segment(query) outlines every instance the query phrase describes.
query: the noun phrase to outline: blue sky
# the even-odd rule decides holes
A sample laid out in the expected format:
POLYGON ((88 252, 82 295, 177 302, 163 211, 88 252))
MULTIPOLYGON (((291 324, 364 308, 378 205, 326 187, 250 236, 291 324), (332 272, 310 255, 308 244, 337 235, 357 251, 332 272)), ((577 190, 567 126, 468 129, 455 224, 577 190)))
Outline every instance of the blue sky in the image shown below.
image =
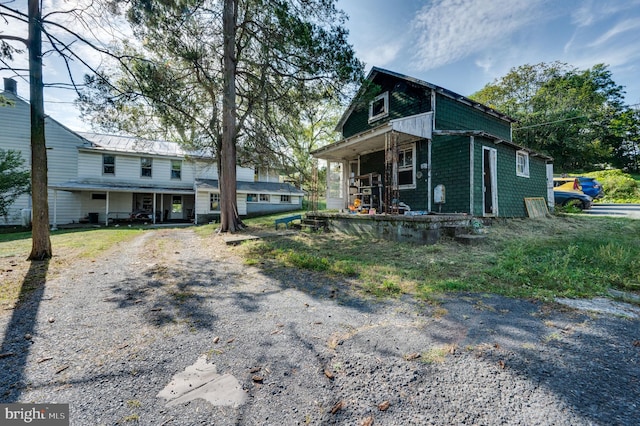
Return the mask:
POLYGON ((615 83, 626 87, 626 104, 640 104, 640 0, 370 0, 338 0, 338 6, 350 16, 347 26, 351 32, 349 38, 361 60, 365 62, 368 70, 374 65, 424 80, 467 96, 506 74, 512 68, 526 64, 560 61, 581 69, 587 69, 598 63, 608 64, 615 83))
MULTIPOLYGON (((598 63, 608 64, 616 84, 626 86, 626 104, 640 104, 640 0, 338 0, 338 7, 348 14, 349 39, 361 60, 366 63, 367 71, 374 65, 418 78, 467 96, 506 74, 512 67, 543 62, 562 61, 580 69, 587 69, 598 63)), ((45 108, 48 114, 73 130, 88 130, 88 126, 81 121, 72 102, 75 97, 74 91, 46 89, 45 108)), ((45 58, 45 82, 67 82, 65 69, 50 56, 45 58)), ((72 7, 74 3, 61 0, 43 0, 43 11, 72 7)), ((0 30, 8 34, 26 34, 26 26, 9 26, 0 21, 0 30)), ((75 45, 94 66, 101 60, 86 46, 75 45)), ((28 99, 28 82, 18 78, 19 94, 28 99)), ((26 67, 26 56, 13 63, 19 67, 26 67)), ((75 75, 80 76, 86 71, 75 63, 75 75)), ((12 76, 9 71, 0 71, 0 77, 12 76)))

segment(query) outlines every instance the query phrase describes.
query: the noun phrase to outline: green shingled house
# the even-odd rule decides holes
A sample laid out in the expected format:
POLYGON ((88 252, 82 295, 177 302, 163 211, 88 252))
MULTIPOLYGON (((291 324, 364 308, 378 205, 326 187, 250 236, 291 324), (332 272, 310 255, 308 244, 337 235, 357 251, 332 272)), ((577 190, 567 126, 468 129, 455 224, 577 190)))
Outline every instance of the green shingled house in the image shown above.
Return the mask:
POLYGON ((495 110, 436 85, 390 71, 374 67, 368 77, 368 84, 364 85, 335 128, 342 133, 343 139, 313 152, 314 157, 327 160, 327 209, 366 210, 372 213, 465 213, 481 217, 527 217, 524 198, 540 197, 553 203, 551 158, 512 143, 512 125, 515 120, 495 110))

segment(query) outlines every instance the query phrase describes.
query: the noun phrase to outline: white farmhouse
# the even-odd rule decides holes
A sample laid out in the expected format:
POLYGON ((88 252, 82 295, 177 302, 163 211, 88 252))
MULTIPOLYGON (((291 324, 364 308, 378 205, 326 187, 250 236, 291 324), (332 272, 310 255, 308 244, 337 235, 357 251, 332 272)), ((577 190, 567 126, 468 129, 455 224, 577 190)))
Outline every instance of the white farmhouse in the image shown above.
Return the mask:
MULTIPOLYGON (((175 143, 163 141, 151 141, 132 137, 75 132, 47 116, 45 123, 45 131, 47 148, 50 221, 52 226, 83 222, 106 224, 136 220, 154 223, 172 221, 190 221, 197 224, 209 222, 219 217, 220 196, 216 163, 212 155, 188 153, 175 143)), ((238 214, 248 216, 301 209, 304 192, 287 183, 281 183, 279 175, 238 166, 237 173, 237 198, 238 214)), ((20 151, 26 163, 30 165, 30 120, 29 103, 17 96, 15 80, 5 78, 4 96, 14 101, 14 106, 0 107, 0 149, 20 151)), ((22 224, 31 208, 31 197, 23 194, 10 208, 6 224, 22 224)))

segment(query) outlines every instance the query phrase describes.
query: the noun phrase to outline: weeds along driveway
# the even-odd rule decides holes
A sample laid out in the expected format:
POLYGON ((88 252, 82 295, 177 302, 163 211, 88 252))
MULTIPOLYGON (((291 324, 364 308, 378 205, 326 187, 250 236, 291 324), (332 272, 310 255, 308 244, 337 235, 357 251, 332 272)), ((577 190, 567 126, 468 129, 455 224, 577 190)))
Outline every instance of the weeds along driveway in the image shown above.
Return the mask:
POLYGON ((617 316, 590 314, 555 305, 481 294, 450 294, 437 305, 427 305, 408 298, 378 302, 353 291, 351 282, 312 273, 263 265, 249 267, 217 237, 201 238, 188 228, 147 231, 131 243, 110 251, 94 261, 81 262, 47 283, 43 293, 0 318, 4 353, 0 360, 0 401, 7 402, 70 403, 71 425, 106 425, 136 423, 148 425, 365 424, 388 425, 429 424, 525 424, 530 425, 635 424, 640 416, 640 321, 617 316), (199 399, 170 406, 158 394, 179 374, 203 357, 220 374, 235 379, 246 396, 241 403, 209 402, 199 399))

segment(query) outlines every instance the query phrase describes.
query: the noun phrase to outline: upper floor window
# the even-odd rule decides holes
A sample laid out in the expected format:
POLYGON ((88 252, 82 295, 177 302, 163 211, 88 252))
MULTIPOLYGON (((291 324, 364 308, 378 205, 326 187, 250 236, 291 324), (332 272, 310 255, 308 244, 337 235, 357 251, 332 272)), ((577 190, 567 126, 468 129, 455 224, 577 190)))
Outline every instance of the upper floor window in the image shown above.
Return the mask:
POLYGON ((389 92, 384 92, 383 94, 379 95, 370 102, 369 107, 369 122, 372 122, 381 118, 388 116, 389 112, 389 92))
POLYGON ((103 174, 106 174, 115 175, 115 155, 103 154, 102 158, 103 168, 103 174))
POLYGON ((398 154, 398 184, 400 188, 411 188, 415 187, 415 163, 414 146, 400 150, 398 154))
POLYGON ((180 180, 181 179, 181 175, 182 161, 178 160, 171 160, 171 179, 176 179, 180 180))
POLYGON ((141 176, 144 177, 152 177, 152 158, 146 157, 142 157, 141 160, 141 176))
POLYGON ((220 194, 218 193, 210 193, 210 211, 219 211, 220 209, 220 194))
POLYGON ((523 150, 521 150, 516 152, 516 175, 522 177, 530 177, 529 170, 529 153, 523 150))

